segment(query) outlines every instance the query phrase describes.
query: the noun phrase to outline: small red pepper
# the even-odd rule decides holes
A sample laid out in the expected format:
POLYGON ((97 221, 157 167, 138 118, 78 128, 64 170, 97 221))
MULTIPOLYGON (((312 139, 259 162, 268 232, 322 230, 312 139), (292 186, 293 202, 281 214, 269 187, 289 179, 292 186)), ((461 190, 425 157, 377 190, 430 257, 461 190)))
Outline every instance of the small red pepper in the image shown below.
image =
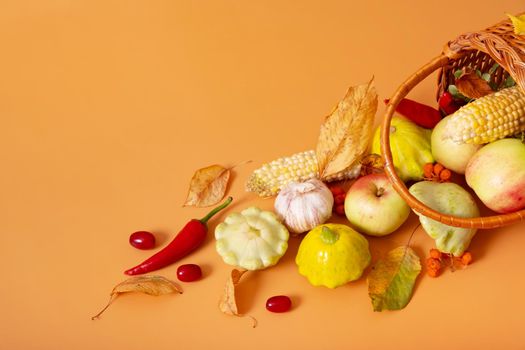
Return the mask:
POLYGON ((123 272, 128 275, 135 275, 142 274, 157 270, 173 263, 186 256, 200 246, 205 240, 207 232, 207 222, 210 218, 230 204, 234 200, 230 196, 223 204, 214 209, 202 219, 194 219, 190 220, 168 245, 158 252, 140 264, 123 272))
POLYGON ((454 98, 452 94, 448 92, 444 92, 439 99, 438 103, 441 109, 445 115, 449 115, 453 113, 458 110, 461 106, 454 98))
MULTIPOLYGON (((441 113, 436 109, 424 104, 405 98, 401 100, 396 108, 396 111, 418 125, 422 127, 430 129, 434 128, 437 123, 441 120, 441 113)), ((385 98, 384 102, 388 104, 389 100, 385 98)))

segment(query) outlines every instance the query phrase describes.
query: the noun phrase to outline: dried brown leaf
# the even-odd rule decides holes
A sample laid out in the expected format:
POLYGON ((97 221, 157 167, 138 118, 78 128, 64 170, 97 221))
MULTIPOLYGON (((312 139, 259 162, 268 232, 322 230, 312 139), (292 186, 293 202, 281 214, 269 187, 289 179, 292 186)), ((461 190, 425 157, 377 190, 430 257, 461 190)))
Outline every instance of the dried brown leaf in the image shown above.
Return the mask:
POLYGON ((360 175, 365 176, 371 174, 377 174, 384 173, 384 162, 381 156, 377 154, 373 153, 365 156, 361 159, 361 168, 360 175))
POLYGON ((345 96, 326 119, 321 128, 316 150, 319 167, 319 176, 323 179, 347 169, 360 160, 367 150, 370 144, 372 137, 374 120, 377 109, 378 99, 372 78, 368 83, 349 88, 345 96))
POLYGON ((231 315, 239 315, 236 303, 235 294, 235 286, 239 283, 242 276, 247 270, 241 270, 233 269, 230 276, 227 281, 224 287, 224 292, 220 299, 219 306, 220 309, 223 313, 231 315))
POLYGON ((114 287, 110 295, 110 298, 106 306, 96 315, 92 317, 92 320, 99 318, 101 314, 105 311, 120 294, 131 292, 138 292, 154 296, 158 296, 173 293, 183 294, 181 288, 174 282, 162 276, 148 275, 150 276, 139 276, 130 278, 120 283, 114 287))
POLYGON ((475 71, 469 70, 464 70, 462 74, 457 78, 455 83, 456 87, 461 94, 469 98, 473 98, 474 99, 479 98, 494 92, 490 86, 487 81, 478 76, 475 71))
POLYGON ((205 207, 214 205, 221 201, 224 197, 230 176, 230 170, 220 165, 212 165, 196 171, 191 180, 186 201, 185 201, 184 206, 188 206, 205 207))
MULTIPOLYGON (((244 317, 245 315, 239 313, 236 301, 235 290, 236 285, 238 285, 242 277, 248 270, 241 270, 233 269, 224 287, 223 295, 221 297, 219 303, 219 308, 222 312, 226 314, 235 316, 244 317)), ((253 327, 255 328, 257 324, 256 318, 249 316, 254 322, 253 327)))
POLYGON ((111 294, 119 294, 129 292, 138 292, 150 295, 157 296, 176 292, 178 293, 182 293, 182 291, 178 285, 172 281, 162 276, 152 275, 147 276, 138 276, 130 278, 122 282, 115 286, 111 294))

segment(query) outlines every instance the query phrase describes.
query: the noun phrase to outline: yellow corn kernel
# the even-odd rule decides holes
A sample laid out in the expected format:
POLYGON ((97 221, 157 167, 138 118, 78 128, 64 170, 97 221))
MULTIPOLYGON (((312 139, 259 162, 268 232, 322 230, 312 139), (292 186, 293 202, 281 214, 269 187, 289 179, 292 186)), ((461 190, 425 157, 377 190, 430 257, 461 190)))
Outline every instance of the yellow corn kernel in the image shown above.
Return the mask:
MULTIPOLYGON (((281 188, 291 182, 302 182, 319 176, 318 165, 316 154, 314 150, 310 150, 292 155, 292 156, 280 158, 264 165, 254 171, 248 179, 246 186, 246 191, 254 192, 263 197, 267 197, 275 195, 279 192, 281 188)), ((328 182, 354 178, 359 175, 361 166, 359 164, 347 170, 328 177, 324 180, 328 182)))
POLYGON ((476 100, 464 106, 451 115, 444 136, 459 143, 465 143, 484 144, 525 131, 525 94, 518 85, 504 89, 476 100))

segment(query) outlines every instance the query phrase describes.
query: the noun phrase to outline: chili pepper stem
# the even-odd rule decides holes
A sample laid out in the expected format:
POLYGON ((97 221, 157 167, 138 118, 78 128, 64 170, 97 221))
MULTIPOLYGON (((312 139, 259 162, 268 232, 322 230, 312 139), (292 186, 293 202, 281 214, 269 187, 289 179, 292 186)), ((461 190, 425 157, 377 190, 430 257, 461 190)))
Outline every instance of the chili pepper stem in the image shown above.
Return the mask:
POLYGON ((210 211, 206 216, 199 220, 202 224, 206 224, 208 220, 220 211, 226 207, 231 203, 233 199, 232 197, 228 197, 226 201, 224 203, 210 211))

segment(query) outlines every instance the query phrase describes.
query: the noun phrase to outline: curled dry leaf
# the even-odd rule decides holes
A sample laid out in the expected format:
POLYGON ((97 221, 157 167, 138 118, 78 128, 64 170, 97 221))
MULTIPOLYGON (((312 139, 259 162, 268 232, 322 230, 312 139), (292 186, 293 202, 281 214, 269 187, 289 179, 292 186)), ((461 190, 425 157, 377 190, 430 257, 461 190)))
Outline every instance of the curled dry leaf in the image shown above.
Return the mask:
POLYGON ((361 160, 361 168, 360 175, 365 176, 371 174, 375 174, 384 173, 384 162, 381 156, 377 154, 373 153, 363 157, 361 160))
POLYGON ((184 206, 188 206, 205 207, 214 205, 221 201, 225 194, 230 176, 230 169, 224 167, 220 165, 212 165, 196 171, 191 180, 186 201, 185 201, 184 206))
POLYGON ((371 142, 373 131, 373 125, 378 103, 378 99, 372 78, 368 83, 349 88, 345 96, 326 119, 321 128, 316 150, 319 167, 319 174, 321 179, 325 179, 330 176, 349 168, 357 162, 366 152, 371 142))
POLYGON ((386 258, 377 262, 367 279, 369 295, 371 299, 374 311, 393 310, 398 310, 403 308, 407 305, 411 298, 415 281, 421 270, 420 260, 416 253, 408 246, 402 246, 394 249, 387 253, 386 258))
MULTIPOLYGON (((235 294, 235 287, 239 284, 240 280, 247 270, 241 270, 233 269, 224 287, 224 291, 219 302, 219 308, 222 312, 226 314, 241 317, 247 316, 240 313, 238 311, 235 294)), ((257 320, 253 317, 249 316, 253 321, 253 327, 255 328, 257 324, 257 320)))
POLYGON ((139 276, 130 278, 120 283, 114 287, 110 295, 110 298, 106 306, 96 315, 92 317, 92 320, 99 318, 101 314, 105 311, 120 294, 131 292, 138 292, 153 296, 166 295, 164 294, 177 293, 182 294, 181 288, 174 282, 164 277, 160 276, 151 275, 149 276, 139 276))
POLYGON ((463 70, 463 73, 457 78, 455 83, 456 87, 461 94, 469 98, 476 99, 492 93, 494 92, 487 81, 481 78, 475 71, 469 70, 463 70))

